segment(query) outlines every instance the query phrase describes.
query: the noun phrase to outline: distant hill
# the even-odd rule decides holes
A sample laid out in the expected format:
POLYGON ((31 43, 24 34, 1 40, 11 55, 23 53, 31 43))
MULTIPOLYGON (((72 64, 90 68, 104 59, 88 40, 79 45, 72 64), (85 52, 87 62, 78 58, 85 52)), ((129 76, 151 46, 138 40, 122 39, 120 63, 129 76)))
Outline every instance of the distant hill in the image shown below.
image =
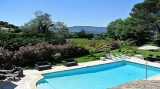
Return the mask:
POLYGON ((69 31, 72 32, 79 32, 83 29, 84 30, 88 33, 97 33, 98 34, 107 32, 106 31, 106 27, 101 27, 87 26, 72 26, 74 27, 69 27, 69 31))

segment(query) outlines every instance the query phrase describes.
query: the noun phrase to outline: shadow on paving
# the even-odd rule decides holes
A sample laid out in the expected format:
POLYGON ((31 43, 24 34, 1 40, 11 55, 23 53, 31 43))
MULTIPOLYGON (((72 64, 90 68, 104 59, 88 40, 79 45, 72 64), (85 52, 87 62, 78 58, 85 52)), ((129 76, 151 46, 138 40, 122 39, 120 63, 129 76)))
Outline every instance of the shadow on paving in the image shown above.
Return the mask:
POLYGON ((0 81, 0 89, 13 89, 18 85, 16 85, 9 81, 0 81))

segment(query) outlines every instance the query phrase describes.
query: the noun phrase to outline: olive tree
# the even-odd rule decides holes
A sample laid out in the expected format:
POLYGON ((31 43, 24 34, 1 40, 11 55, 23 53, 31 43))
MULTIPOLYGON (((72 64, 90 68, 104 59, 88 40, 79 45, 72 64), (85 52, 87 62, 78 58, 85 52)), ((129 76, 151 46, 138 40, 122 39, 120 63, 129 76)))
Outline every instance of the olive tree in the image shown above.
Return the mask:
POLYGON ((25 23, 22 27, 23 30, 34 30, 34 32, 39 32, 44 33, 48 31, 49 27, 53 26, 53 22, 51 18, 51 15, 47 13, 43 13, 42 11, 37 11, 33 14, 35 14, 35 18, 31 19, 29 22, 25 23))

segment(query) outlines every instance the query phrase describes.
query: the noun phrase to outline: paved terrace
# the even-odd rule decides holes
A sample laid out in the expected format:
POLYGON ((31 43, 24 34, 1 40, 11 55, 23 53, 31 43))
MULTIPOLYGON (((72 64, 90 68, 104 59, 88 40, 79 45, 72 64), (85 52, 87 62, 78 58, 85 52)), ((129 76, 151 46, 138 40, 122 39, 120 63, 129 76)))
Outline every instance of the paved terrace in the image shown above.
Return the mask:
MULTIPOLYGON (((101 64, 113 62, 116 62, 113 60, 108 59, 107 61, 101 61, 101 60, 89 62, 81 63, 80 62, 78 66, 67 67, 63 66, 53 66, 52 69, 42 71, 32 70, 24 70, 24 74, 25 76, 21 78, 21 80, 13 81, 9 82, 11 81, 6 80, 2 82, 1 80, 0 83, 0 89, 36 89, 35 83, 40 79, 44 77, 41 76, 41 74, 47 73, 60 71, 72 69, 78 68, 91 66, 101 64)), ((130 59, 127 59, 127 61, 136 62, 136 63, 145 64, 146 62, 145 60, 135 57, 131 57, 130 59)), ((160 74, 153 76, 147 79, 149 80, 160 80, 160 74)), ((157 67, 160 67, 159 63, 151 62, 147 62, 148 66, 149 65, 157 67)), ((121 89, 135 89, 133 88, 128 88, 124 87, 126 88, 119 88, 121 89)), ((150 81, 148 82, 151 83, 150 81)), ((118 88, 114 88, 117 89, 118 89, 118 88)))

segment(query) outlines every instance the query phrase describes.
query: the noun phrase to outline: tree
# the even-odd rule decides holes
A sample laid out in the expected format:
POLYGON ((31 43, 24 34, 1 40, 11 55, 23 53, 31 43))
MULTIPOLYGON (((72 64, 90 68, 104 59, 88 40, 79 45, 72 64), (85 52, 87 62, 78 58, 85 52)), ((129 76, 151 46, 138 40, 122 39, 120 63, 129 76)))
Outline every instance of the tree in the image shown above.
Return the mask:
POLYGON ((124 31, 125 27, 125 22, 121 19, 117 19, 116 22, 116 30, 115 35, 119 38, 117 39, 122 39, 123 41, 125 33, 124 31))
POLYGON ((25 30, 35 30, 37 33, 37 31, 43 33, 47 32, 47 31, 50 29, 48 28, 53 26, 52 18, 51 20, 51 15, 47 14, 49 13, 44 13, 41 11, 37 11, 33 14, 35 14, 35 18, 32 19, 28 22, 23 25, 25 26, 22 26, 22 29, 25 30))
POLYGON ((110 22, 108 26, 107 27, 106 35, 111 38, 118 39, 119 39, 118 34, 119 31, 117 29, 119 23, 120 25, 120 22, 124 21, 121 19, 117 19, 114 21, 110 22))
POLYGON ((131 39, 136 40, 140 40, 148 38, 151 38, 152 34, 152 31, 149 29, 148 24, 149 23, 145 23, 145 25, 143 20, 131 17, 129 17, 123 20, 121 19, 115 19, 117 20, 113 21, 107 26, 107 30, 106 35, 107 33, 108 37, 116 39, 124 40, 131 39))
POLYGON ((136 18, 142 21, 142 25, 144 25, 143 29, 147 28, 145 26, 146 23, 148 27, 147 29, 151 30, 149 31, 153 31, 155 30, 159 32, 160 34, 160 0, 145 0, 144 2, 136 4, 134 6, 132 9, 131 14, 130 12, 131 17, 136 18))
POLYGON ((18 29, 18 26, 12 25, 14 24, 9 24, 8 22, 0 21, 0 26, 2 27, 11 28, 18 29))
POLYGON ((62 22, 56 22, 54 25, 53 29, 51 28, 49 29, 53 30, 54 34, 55 34, 54 37, 55 39, 61 43, 63 43, 68 36, 69 31, 67 26, 65 26, 67 25, 62 22))
POLYGON ((115 34, 116 30, 116 26, 115 21, 111 21, 113 22, 110 22, 108 26, 106 28, 107 30, 105 34, 107 35, 105 36, 109 36, 108 37, 116 39, 117 38, 115 34))
POLYGON ((79 38, 86 38, 87 36, 86 31, 82 29, 79 33, 78 31, 78 34, 79 38))
POLYGON ((125 19, 125 27, 126 25, 124 33, 125 31, 126 33, 126 38, 131 38, 137 40, 149 39, 148 38, 150 39, 152 36, 153 30, 152 32, 148 24, 149 23, 145 23, 144 25, 144 20, 139 19, 131 17, 129 17, 125 19))

